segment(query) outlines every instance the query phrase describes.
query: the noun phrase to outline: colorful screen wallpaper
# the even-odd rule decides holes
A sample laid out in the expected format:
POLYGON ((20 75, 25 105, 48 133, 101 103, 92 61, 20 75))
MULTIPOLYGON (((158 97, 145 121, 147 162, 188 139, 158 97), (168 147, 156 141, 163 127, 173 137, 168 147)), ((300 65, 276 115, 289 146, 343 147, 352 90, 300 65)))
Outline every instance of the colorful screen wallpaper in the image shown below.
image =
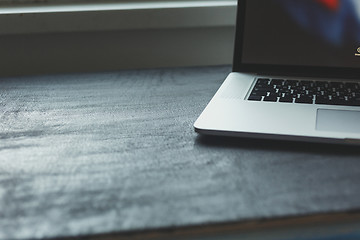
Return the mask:
POLYGON ((290 65, 315 66, 345 67, 360 68, 360 0, 248 0, 246 8, 243 49, 242 59, 244 63, 263 64, 290 65))

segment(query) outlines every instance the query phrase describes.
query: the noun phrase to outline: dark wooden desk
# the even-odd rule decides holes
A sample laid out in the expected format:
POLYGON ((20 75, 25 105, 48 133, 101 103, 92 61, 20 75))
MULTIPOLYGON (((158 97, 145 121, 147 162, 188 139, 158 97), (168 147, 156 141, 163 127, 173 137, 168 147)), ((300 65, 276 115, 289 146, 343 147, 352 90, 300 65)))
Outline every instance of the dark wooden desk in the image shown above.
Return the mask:
POLYGON ((215 230, 232 232, 248 228, 258 232, 265 226, 298 226, 299 222, 313 225, 323 221, 333 223, 340 219, 352 224, 359 223, 359 214, 354 211, 360 208, 360 149, 353 147, 226 138, 210 138, 198 136, 191 126, 231 69, 226 66, 220 67, 131 71, 108 73, 12 78, 0 79, 0 239, 51 238, 69 236, 93 236, 85 239, 111 239, 115 237, 136 237, 140 239, 162 237, 171 239, 175 236, 188 236, 198 232, 213 234, 215 230))

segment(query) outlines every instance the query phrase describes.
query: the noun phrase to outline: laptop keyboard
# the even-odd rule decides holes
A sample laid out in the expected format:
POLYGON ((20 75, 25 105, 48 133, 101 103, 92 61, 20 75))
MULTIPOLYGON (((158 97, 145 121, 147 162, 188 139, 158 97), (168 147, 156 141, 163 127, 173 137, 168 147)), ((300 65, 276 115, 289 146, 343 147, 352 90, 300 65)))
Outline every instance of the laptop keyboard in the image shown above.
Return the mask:
POLYGON ((350 106, 360 106, 360 84, 353 82, 313 81, 306 81, 279 79, 275 79, 259 78, 252 90, 247 100, 254 101, 277 102, 287 103, 314 104, 339 105, 350 106))

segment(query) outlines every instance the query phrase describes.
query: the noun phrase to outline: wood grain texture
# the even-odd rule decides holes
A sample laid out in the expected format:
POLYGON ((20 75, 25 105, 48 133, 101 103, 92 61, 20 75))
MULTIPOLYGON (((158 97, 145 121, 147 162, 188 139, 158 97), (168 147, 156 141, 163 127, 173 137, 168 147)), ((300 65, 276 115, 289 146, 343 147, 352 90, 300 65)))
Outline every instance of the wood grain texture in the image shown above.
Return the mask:
POLYGON ((214 223, 355 210, 360 208, 360 150, 354 147, 197 136, 192 125, 231 69, 225 66, 221 67, 145 70, 90 74, 66 75, 0 79, 0 239, 51 238, 65 236, 73 236, 214 223))

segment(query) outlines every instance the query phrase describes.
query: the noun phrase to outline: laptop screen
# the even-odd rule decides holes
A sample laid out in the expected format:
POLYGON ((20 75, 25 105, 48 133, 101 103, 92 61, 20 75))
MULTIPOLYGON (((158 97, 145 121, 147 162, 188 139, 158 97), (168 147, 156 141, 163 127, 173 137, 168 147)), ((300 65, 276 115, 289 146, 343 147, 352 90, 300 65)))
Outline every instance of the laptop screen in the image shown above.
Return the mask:
POLYGON ((242 13, 245 14, 244 20, 242 41, 241 62, 244 64, 260 64, 302 66, 325 67, 354 68, 360 68, 360 0, 248 0, 243 6, 246 10, 242 13))

